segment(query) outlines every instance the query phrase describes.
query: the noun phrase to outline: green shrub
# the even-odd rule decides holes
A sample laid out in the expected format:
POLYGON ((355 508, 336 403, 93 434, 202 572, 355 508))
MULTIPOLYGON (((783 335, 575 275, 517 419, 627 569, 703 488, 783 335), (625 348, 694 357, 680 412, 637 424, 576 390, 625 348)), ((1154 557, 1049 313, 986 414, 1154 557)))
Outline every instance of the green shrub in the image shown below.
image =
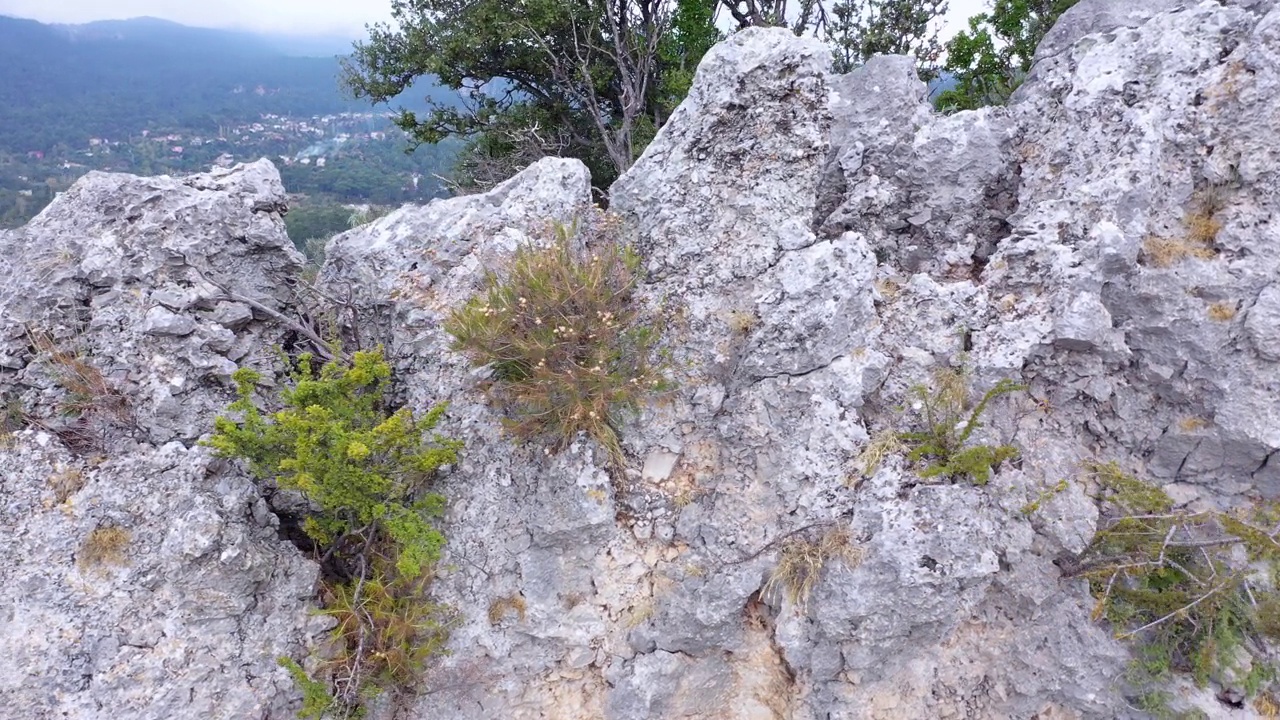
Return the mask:
POLYGON ((1277 540, 1280 516, 1273 508, 1258 508, 1248 512, 1176 511, 1172 500, 1158 488, 1123 472, 1114 463, 1089 466, 1090 478, 1097 484, 1103 507, 1098 531, 1073 574, 1086 577, 1097 600, 1094 617, 1110 621, 1116 629, 1117 637, 1138 642, 1137 656, 1128 678, 1144 698, 1156 698, 1165 693, 1161 687, 1172 671, 1187 672, 1201 687, 1217 677, 1234 676, 1246 693, 1256 695, 1273 676, 1275 670, 1258 648, 1280 628, 1280 598, 1274 583, 1280 568, 1280 544, 1277 540))
MULTIPOLYGON (((390 381, 390 368, 379 352, 357 352, 350 366, 334 361, 314 372, 310 355, 300 356, 291 387, 281 390, 281 410, 263 415, 252 402, 259 374, 242 368, 233 375, 240 396, 229 408, 238 419, 219 417, 209 443, 220 456, 246 459, 254 475, 275 481, 279 488, 300 492, 315 508, 302 527, 316 544, 330 573, 342 579, 329 581, 323 593, 324 612, 339 619, 334 634, 343 650, 326 667, 332 676, 334 706, 351 711, 369 691, 408 686, 428 655, 442 647, 447 633, 447 613, 425 599, 426 587, 445 540, 432 521, 443 513, 444 498, 426 489, 436 470, 457 460, 460 443, 433 433, 446 407, 439 404, 417 420, 407 407, 392 411, 383 399, 390 381)), ((304 712, 323 712, 312 686, 299 681, 305 700, 304 712)))
POLYGON ((616 462, 622 453, 617 430, 624 412, 635 409, 644 397, 665 387, 657 348, 660 322, 633 300, 640 267, 640 257, 616 240, 617 219, 594 213, 572 228, 558 227, 549 242, 518 247, 505 271, 487 273, 482 292, 451 314, 444 327, 455 338, 454 348, 468 356, 475 365, 491 368, 491 393, 508 409, 510 426, 519 435, 547 437, 555 447, 562 447, 583 431, 604 446, 616 462))
POLYGON ((335 701, 326 684, 313 680, 297 662, 287 657, 281 657, 276 660, 280 666, 285 668, 290 674, 303 695, 303 705, 297 716, 302 720, 320 720, 335 707, 335 701))
POLYGON ((935 388, 916 384, 910 392, 921 429, 899 433, 898 439, 909 448, 908 461, 926 464, 919 474, 922 478, 941 477, 951 479, 967 477, 976 485, 985 485, 990 479, 993 469, 1005 461, 1018 456, 1018 450, 1011 445, 967 445, 972 433, 981 426, 980 418, 991 401, 1000 396, 1026 388, 1008 379, 1000 381, 983 395, 979 402, 971 407, 970 392, 962 372, 948 369, 935 374, 935 388))

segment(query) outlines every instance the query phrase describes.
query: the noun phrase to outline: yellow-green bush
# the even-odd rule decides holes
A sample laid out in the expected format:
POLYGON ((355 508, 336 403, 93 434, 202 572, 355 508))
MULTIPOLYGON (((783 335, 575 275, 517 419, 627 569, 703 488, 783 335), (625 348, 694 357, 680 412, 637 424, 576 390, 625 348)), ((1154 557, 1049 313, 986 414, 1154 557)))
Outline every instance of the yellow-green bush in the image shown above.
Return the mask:
MULTIPOLYGON (((247 460, 252 473, 305 496, 317 510, 302 523, 333 578, 323 590, 324 612, 337 618, 338 657, 325 664, 334 693, 329 701, 318 693, 319 680, 299 681, 306 697, 304 711, 320 718, 328 707, 351 711, 370 690, 405 688, 430 654, 441 647, 447 634, 448 613, 426 599, 426 589, 445 540, 433 521, 443 513, 444 498, 428 488, 433 475, 442 466, 456 462, 461 443, 433 432, 446 408, 441 403, 418 418, 407 408, 392 410, 384 399, 392 371, 379 352, 358 352, 350 365, 331 361, 315 372, 310 355, 300 357, 289 387, 280 391, 281 409, 264 415, 252 401, 261 376, 245 368, 234 373, 239 397, 229 408, 232 416, 218 417, 209 445, 222 456, 247 460)), ((282 661, 296 677, 302 671, 296 663, 282 661)))
POLYGON ((506 268, 486 275, 482 292, 452 313, 444 327, 455 338, 454 348, 469 357, 475 365, 491 369, 491 393, 509 410, 511 428, 521 435, 547 438, 559 448, 584 431, 619 459, 621 451, 617 430, 623 413, 636 407, 648 395, 665 387, 658 349, 660 320, 634 300, 640 269, 640 257, 617 240, 618 221, 610 216, 593 212, 569 228, 557 227, 550 241, 519 246, 506 268))

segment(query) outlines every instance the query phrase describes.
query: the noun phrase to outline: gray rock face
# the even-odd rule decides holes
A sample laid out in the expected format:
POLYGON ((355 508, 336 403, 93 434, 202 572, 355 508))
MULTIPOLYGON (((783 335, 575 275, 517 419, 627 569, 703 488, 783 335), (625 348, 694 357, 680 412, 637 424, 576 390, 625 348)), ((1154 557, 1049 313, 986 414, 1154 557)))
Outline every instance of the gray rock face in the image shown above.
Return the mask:
POLYGON ((916 77, 913 60, 898 56, 878 56, 851 74, 832 78, 832 149, 824 173, 815 221, 820 234, 832 236, 851 229, 865 236, 879 259, 903 271, 922 271, 959 278, 978 273, 993 251, 996 240, 1007 233, 1007 218, 1014 205, 1017 183, 1012 152, 1015 128, 1003 109, 996 108, 947 116, 936 115, 926 101, 927 86, 916 77))
MULTIPOLYGON (((406 717, 628 719, 1137 718, 1120 682, 1128 651, 1088 618, 1094 599, 1053 562, 1088 545, 1098 519, 1081 467, 1110 459, 1157 481, 1187 507, 1230 507, 1280 495, 1280 333, 1280 142, 1280 10, 1274 3, 1082 0, 1044 41, 1034 71, 1009 108, 937 116, 905 58, 879 57, 849 76, 830 76, 826 48, 780 30, 744 30, 707 54, 689 97, 611 194, 611 206, 647 263, 641 301, 682 310, 667 340, 676 390, 621 429, 628 469, 611 477, 600 449, 584 438, 555 454, 514 442, 440 325, 514 249, 590 208, 589 175, 579 162, 546 158, 490 192, 403 210, 332 240, 319 283, 363 346, 384 343, 413 409, 450 400, 444 430, 466 441, 464 457, 439 488, 450 498, 447 551, 434 592, 461 612, 461 625, 406 717), (963 364, 976 393, 1007 377, 1028 387, 993 403, 974 441, 1015 443, 1023 454, 982 486, 924 482, 899 450, 869 469, 862 455, 872 440, 912 422, 910 387, 963 364), (789 542, 844 540, 803 603, 767 583, 789 542)), ((275 517, 249 481, 193 443, 230 398, 225 378, 243 363, 270 370, 265 348, 289 337, 259 306, 290 314, 301 302, 289 288, 301 262, 281 234, 279 178, 263 163, 184 180, 91 175, 26 228, 0 236, 0 388, 44 415, 0 450, 11 565, 0 571, 0 651, 20 659, 0 670, 0 693, 29 716, 93 717, 100 706, 124 717, 288 717, 296 699, 273 656, 301 656, 320 630, 304 613, 316 570, 274 534, 275 517), (89 429, 56 421, 68 384, 44 359, 60 342, 92 359, 123 404, 100 407, 89 429), (129 528, 127 563, 77 563, 94 528, 129 528)), ((1228 717, 1209 691, 1181 688, 1179 698, 1215 717, 1228 717)))
POLYGON ((296 704, 291 678, 275 663, 279 655, 299 656, 322 629, 308 612, 317 576, 316 566, 278 537, 278 523, 252 481, 193 442, 211 429, 214 415, 232 399, 228 378, 238 364, 270 365, 272 344, 286 341, 282 329, 238 315, 235 333, 218 323, 227 292, 285 309, 299 304, 287 285, 302 267, 275 212, 285 201, 278 175, 270 163, 263 162, 181 180, 90 173, 23 229, 0 235, 0 398, 25 407, 29 428, 0 436, 0 546, 7 559, 0 571, 0 714, 16 718, 285 718, 296 704))

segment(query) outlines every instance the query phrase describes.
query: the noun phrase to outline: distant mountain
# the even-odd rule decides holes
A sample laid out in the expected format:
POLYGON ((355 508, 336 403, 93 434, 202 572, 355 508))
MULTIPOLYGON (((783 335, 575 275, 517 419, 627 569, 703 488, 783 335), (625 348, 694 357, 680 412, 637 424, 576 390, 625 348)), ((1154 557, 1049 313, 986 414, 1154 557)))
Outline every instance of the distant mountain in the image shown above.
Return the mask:
MULTIPOLYGON (((352 110, 368 110, 368 106, 343 97, 338 85, 339 63, 330 51, 343 46, 334 39, 255 35, 250 33, 189 27, 153 18, 97 22, 84 25, 50 25, 0 15, 0 152, 44 152, 60 144, 81 147, 91 138, 121 139, 144 131, 177 127, 216 133, 221 125, 254 119, 263 114, 310 116, 352 110)), ((446 99, 453 96, 446 91, 428 87, 416 93, 446 99)))
POLYGON ((348 55, 352 50, 354 40, 340 36, 301 36, 280 34, 259 35, 276 52, 283 55, 298 57, 324 57, 329 58, 348 55))

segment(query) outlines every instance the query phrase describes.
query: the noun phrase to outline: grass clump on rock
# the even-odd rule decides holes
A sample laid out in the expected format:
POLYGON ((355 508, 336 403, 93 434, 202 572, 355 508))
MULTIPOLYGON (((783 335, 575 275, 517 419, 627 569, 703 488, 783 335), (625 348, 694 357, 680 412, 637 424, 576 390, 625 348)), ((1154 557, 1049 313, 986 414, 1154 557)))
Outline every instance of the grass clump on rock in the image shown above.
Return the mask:
POLYGON ((963 373, 949 369, 937 372, 933 388, 920 384, 911 388, 911 406, 917 414, 918 429, 899 433, 896 438, 909 449, 908 461, 924 464, 919 477, 957 479, 967 477, 976 485, 986 485, 994 469, 1003 462, 1018 457, 1018 450, 1010 445, 971 445, 969 441, 974 431, 982 426, 980 418, 992 401, 1003 395, 1025 389, 1023 385, 1004 379, 985 392, 976 404, 971 402, 970 391, 963 373))
POLYGON ((863 561, 864 549, 856 543, 846 528, 830 528, 815 539, 798 536, 791 537, 784 541, 779 549, 778 561, 762 589, 762 594, 768 595, 780 590, 794 606, 803 610, 825 567, 833 560, 842 561, 848 569, 855 569, 863 561))
POLYGON ((441 403, 418 418, 408 408, 392 409, 385 399, 392 371, 380 352, 357 352, 350 364, 333 361, 316 370, 309 355, 300 356, 290 386, 280 391, 280 410, 263 414, 252 400, 261 375, 244 367, 234 374, 239 397, 229 408, 231 416, 218 418, 209 444, 223 457, 246 459, 252 472, 283 490, 299 492, 313 508, 301 525, 314 544, 327 577, 322 593, 323 613, 336 618, 334 656, 321 663, 317 676, 328 678, 327 684, 307 676, 295 661, 283 661, 295 678, 306 676, 304 716, 351 715, 371 692, 403 689, 412 684, 427 658, 444 645, 450 618, 447 610, 427 600, 428 585, 445 541, 434 520, 443 513, 445 499, 428 488, 437 469, 456 462, 461 443, 433 432, 446 408, 441 403), (330 695, 322 696, 318 689, 322 684, 330 695))
POLYGON ((86 538, 77 554, 77 561, 80 567, 84 569, 108 565, 124 566, 127 562, 125 553, 131 540, 131 533, 123 527, 109 525, 95 528, 86 538))
POLYGON ((547 438, 554 447, 563 447, 582 431, 601 444, 616 462, 622 457, 618 429, 624 412, 635 409, 645 397, 665 387, 658 350, 660 320, 636 301, 635 292, 640 276, 640 257, 617 239, 618 219, 596 211, 570 227, 557 226, 550 240, 521 245, 501 271, 487 272, 481 292, 451 314, 444 327, 455 338, 454 347, 477 365, 491 370, 491 393, 510 413, 510 427, 521 436, 547 438))
POLYGON ((1256 697, 1275 679, 1275 668, 1266 649, 1269 640, 1280 638, 1280 594, 1275 583, 1280 576, 1280 512, 1268 506, 1236 511, 1175 509, 1173 501, 1162 490, 1122 471, 1115 463, 1089 466, 1089 477, 1096 485, 1103 508, 1097 533, 1072 574, 1087 578, 1097 601, 1093 617, 1111 622, 1117 637, 1137 644, 1128 679, 1139 693, 1139 703, 1160 706, 1171 672, 1187 672, 1200 687, 1216 682, 1224 695, 1237 702, 1256 697))

